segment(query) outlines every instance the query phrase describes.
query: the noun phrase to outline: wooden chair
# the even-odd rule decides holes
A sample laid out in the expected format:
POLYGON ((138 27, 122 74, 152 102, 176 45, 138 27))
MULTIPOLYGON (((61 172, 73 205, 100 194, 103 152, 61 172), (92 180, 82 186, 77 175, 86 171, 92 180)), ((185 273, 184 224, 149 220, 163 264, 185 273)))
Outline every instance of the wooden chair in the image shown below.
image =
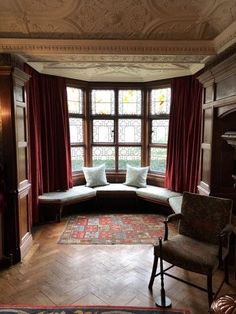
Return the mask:
MULTIPOLYGON (((207 292, 209 305, 210 306, 213 300, 213 296, 216 297, 224 282, 228 283, 229 280, 227 262, 227 258, 229 253, 229 235, 232 230, 231 222, 232 210, 232 200, 219 198, 210 196, 206 196, 185 192, 183 198, 181 213, 171 215, 164 221, 165 225, 165 231, 164 240, 162 244, 162 259, 172 265, 164 270, 163 274, 176 279, 207 292), (172 266, 177 266, 186 270, 205 275, 207 276, 207 288, 201 287, 172 275, 167 272, 172 266), (224 278, 216 293, 212 292, 212 277, 214 273, 220 267, 224 267, 224 278), (170 239, 168 239, 168 223, 179 219, 178 234, 170 239)), ((153 267, 148 288, 152 290, 154 280, 161 272, 157 273, 158 257, 160 257, 160 247, 158 244, 154 246, 154 258, 153 267)))

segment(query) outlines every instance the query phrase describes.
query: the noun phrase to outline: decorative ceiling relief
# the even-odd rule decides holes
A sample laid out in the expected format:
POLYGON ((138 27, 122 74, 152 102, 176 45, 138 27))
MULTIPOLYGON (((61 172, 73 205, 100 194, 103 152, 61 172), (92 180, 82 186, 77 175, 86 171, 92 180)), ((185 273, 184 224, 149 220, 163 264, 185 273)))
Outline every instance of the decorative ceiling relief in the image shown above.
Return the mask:
POLYGON ((204 67, 204 63, 236 42, 236 0, 152 0, 49 0, 9 0, 0 2, 0 53, 6 53, 17 54, 41 72, 86 80, 135 81, 143 81, 192 74, 204 67))

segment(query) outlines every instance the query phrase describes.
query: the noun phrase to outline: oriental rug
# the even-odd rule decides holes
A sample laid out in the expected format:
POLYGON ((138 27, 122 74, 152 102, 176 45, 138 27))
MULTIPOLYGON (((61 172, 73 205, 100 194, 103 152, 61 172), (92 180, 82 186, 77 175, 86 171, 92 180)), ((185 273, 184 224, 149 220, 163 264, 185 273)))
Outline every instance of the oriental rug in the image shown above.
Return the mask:
MULTIPOLYGON (((64 230, 57 243, 64 244, 142 244, 152 244, 157 242, 159 237, 164 237, 164 222, 165 216, 156 214, 118 214, 106 215, 85 215, 71 216, 67 222, 64 230)), ((176 228, 174 225, 170 224, 169 232, 170 236, 176 233, 176 228)))
POLYGON ((0 305, 0 313, 11 314, 15 313, 22 314, 163 314, 161 313, 170 314, 190 314, 189 310, 179 309, 163 309, 159 308, 131 307, 125 307, 119 306, 115 307, 111 306, 59 306, 61 307, 55 306, 42 306, 38 307, 34 306, 28 306, 6 305, 0 305))

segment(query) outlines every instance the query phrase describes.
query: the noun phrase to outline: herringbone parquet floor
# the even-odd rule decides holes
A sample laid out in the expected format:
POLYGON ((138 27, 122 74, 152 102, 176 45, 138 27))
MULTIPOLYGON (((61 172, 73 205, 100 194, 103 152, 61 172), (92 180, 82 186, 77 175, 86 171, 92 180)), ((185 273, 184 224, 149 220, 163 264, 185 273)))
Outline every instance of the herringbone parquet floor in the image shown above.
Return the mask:
MULTIPOLYGON (((160 283, 159 278, 154 282, 153 295, 149 293, 148 286, 153 258, 153 252, 152 245, 93 245, 89 246, 81 245, 69 245, 57 244, 58 238, 64 228, 65 220, 60 223, 41 225, 34 235, 34 244, 31 250, 21 263, 0 272, 0 303, 17 304, 52 305, 119 305, 142 306, 155 306, 155 297, 159 295, 160 289, 160 283)), ((165 282, 166 294, 171 298, 173 307, 190 309, 192 314, 203 314, 208 312, 207 295, 203 292, 170 278, 166 277, 165 282)), ((186 279, 190 279, 199 284, 205 285, 205 278, 198 275, 194 275, 182 270, 176 269, 174 274, 182 276, 186 279)), ((231 272, 231 286, 223 285, 220 295, 227 293, 236 293, 236 282, 231 272)), ((216 287, 222 275, 219 271, 215 276, 216 287)))

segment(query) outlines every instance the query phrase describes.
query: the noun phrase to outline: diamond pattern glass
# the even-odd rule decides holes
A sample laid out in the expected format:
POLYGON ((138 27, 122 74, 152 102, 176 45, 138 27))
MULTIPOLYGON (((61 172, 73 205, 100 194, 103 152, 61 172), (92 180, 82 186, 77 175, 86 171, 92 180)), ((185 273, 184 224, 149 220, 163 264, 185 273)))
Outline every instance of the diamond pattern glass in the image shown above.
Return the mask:
POLYGON ((141 90, 120 90, 119 93, 119 115, 141 115, 141 90))
POLYGON ((141 119, 119 119, 118 124, 119 143, 140 143, 141 141, 141 119))
POLYGON ((114 115, 114 107, 115 109, 114 100, 114 91, 112 90, 92 90, 92 113, 93 115, 97 114, 108 115, 114 115))
POLYGON ((110 147, 98 146, 92 148, 92 158, 93 166, 98 166, 105 163, 106 169, 115 169, 115 147, 110 147))
POLYGON ((154 115, 165 114, 169 114, 170 110, 170 106, 171 90, 170 88, 164 88, 162 89, 153 89, 151 92, 151 114, 154 115))
POLYGON ((126 165, 128 164, 132 166, 136 166, 137 167, 141 165, 141 147, 126 147, 122 146, 124 147, 119 147, 119 164, 118 166, 120 170, 122 170, 126 169, 126 165))

